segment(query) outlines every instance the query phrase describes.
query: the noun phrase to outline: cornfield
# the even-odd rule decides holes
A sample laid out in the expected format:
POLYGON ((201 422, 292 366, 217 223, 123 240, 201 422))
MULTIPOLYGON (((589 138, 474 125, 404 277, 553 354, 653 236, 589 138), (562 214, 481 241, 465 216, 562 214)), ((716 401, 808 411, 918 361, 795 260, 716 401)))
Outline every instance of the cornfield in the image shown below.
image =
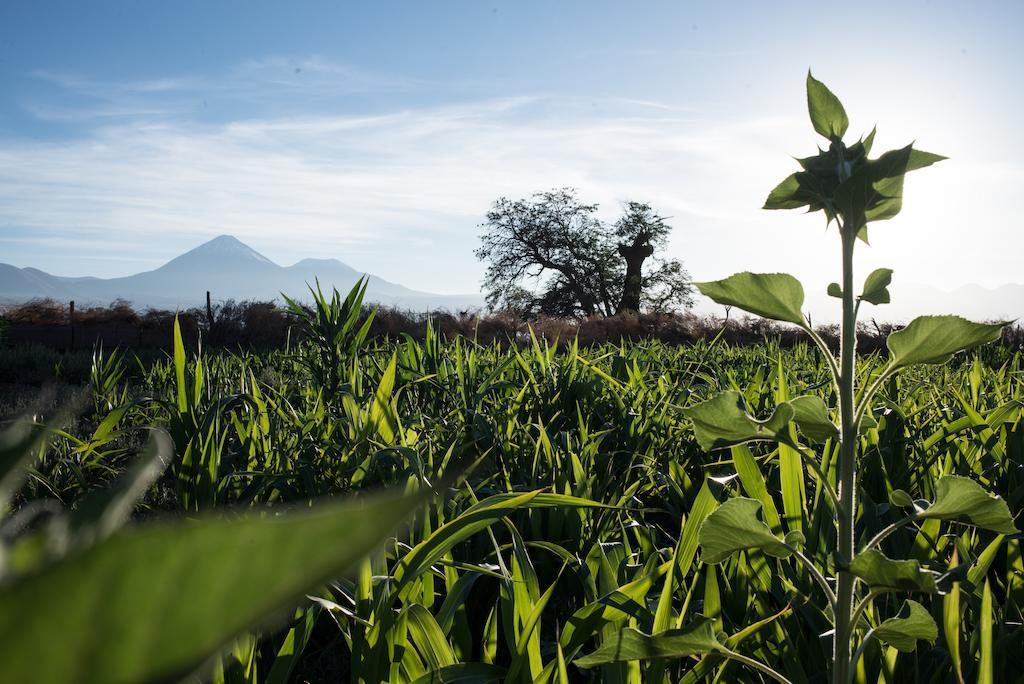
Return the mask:
MULTIPOLYGON (((173 357, 151 366, 138 386, 119 382, 128 360, 115 352, 94 359, 91 403, 74 416, 9 428, 4 442, 4 581, 0 596, 4 679, 31 681, 131 681, 192 676, 215 681, 758 681, 762 675, 717 652, 668 658, 681 627, 707 617, 710 636, 734 653, 763 662, 792 681, 822 681, 831 649, 821 592, 796 560, 749 551, 718 565, 704 564, 697 534, 705 518, 733 496, 756 498, 773 533, 803 533, 807 554, 824 553, 835 530, 821 513, 823 493, 786 445, 755 443, 708 454, 696 442, 681 409, 723 390, 738 390, 758 415, 790 395, 812 393, 835 405, 826 363, 814 347, 632 344, 559 349, 535 338, 525 347, 484 346, 464 338, 362 342, 338 297, 308 319, 323 334, 291 351, 258 355, 187 353, 180 341, 173 357), (665 640, 631 645, 615 640, 625 627, 665 640), (119 531, 139 498, 139 522, 119 531), (342 370, 336 379, 321 372, 324 362, 342 370)), ((1023 358, 991 346, 969 357, 895 377, 882 389, 872 428, 864 432, 860 520, 876 532, 895 516, 888 499, 895 489, 927 499, 942 475, 967 474, 1001 495, 1018 514, 1024 494, 1023 358)), ((932 521, 893 534, 885 543, 960 582, 922 602, 943 629, 935 642, 903 654, 891 645, 869 647, 856 674, 859 681, 1018 681, 1024 578, 1020 538, 932 521)), ((825 472, 834 479, 836 443, 819 445, 825 472)), ((865 375, 881 361, 873 356, 862 360, 865 375)))

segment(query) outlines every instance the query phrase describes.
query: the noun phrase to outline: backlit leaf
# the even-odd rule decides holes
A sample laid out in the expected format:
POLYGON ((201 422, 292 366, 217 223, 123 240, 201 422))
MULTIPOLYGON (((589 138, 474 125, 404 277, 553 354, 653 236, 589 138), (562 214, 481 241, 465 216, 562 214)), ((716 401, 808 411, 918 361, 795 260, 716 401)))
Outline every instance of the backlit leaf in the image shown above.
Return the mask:
POLYGON ((57 562, 38 573, 0 589, 0 633, 4 634, 5 656, 0 668, 6 681, 82 681, 127 682, 179 679, 189 673, 236 635, 277 611, 299 602, 307 590, 338 575, 379 545, 426 497, 422 495, 368 498, 362 501, 321 504, 308 511, 276 514, 250 513, 238 516, 152 523, 115 535, 85 551, 57 562), (60 648, 53 648, 54 625, 60 625, 60 648), (98 648, 96 640, 101 634, 104 645, 98 648))
POLYGON ((912 600, 907 600, 902 608, 898 617, 890 618, 881 623, 875 630, 874 634, 881 641, 892 646, 901 652, 907 653, 915 650, 917 641, 922 640, 933 644, 938 636, 938 628, 930 613, 920 604, 912 600))
POLYGON ((804 300, 804 290, 799 281, 791 275, 778 273, 770 274, 758 274, 747 272, 742 272, 722 280, 706 282, 696 284, 701 293, 722 305, 735 306, 745 311, 771 319, 793 323, 802 327, 807 326, 801 311, 804 300))
POLYGON ((866 279, 860 299, 876 305, 890 302, 890 293, 887 287, 891 284, 893 269, 881 268, 872 271, 866 279))
POLYGON ((924 316, 916 318, 904 328, 889 335, 886 342, 890 355, 890 363, 897 368, 922 363, 929 364, 946 362, 957 352, 998 340, 1006 323, 983 324, 970 322, 958 316, 946 315, 942 316, 924 316))
POLYGON ((849 127, 849 121, 844 108, 839 100, 824 84, 813 77, 809 70, 806 83, 808 109, 811 121, 815 131, 824 137, 836 140, 841 139, 849 127))

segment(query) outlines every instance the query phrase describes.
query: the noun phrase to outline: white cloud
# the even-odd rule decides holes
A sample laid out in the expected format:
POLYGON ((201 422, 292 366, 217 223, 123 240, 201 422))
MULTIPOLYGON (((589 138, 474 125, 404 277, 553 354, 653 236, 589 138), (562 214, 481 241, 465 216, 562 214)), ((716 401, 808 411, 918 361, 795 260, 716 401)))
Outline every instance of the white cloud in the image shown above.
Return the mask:
MULTIPOLYGON (((696 277, 710 278, 745 269, 792 271, 818 288, 834 273, 834 235, 825 235, 820 220, 759 210, 767 191, 795 166, 787 155, 807 150, 811 134, 803 118, 766 115, 731 121, 701 119, 698 111, 646 101, 576 99, 551 96, 495 99, 434 107, 396 107, 377 115, 285 114, 202 125, 187 117, 160 118, 134 114, 96 128, 80 139, 60 142, 0 140, 0 224, 8 243, 37 258, 41 247, 81 258, 111 253, 111 268, 122 274, 149 267, 154 258, 168 258, 218 233, 231 232, 282 264, 310 256, 333 256, 407 286, 442 292, 475 290, 482 270, 472 256, 479 224, 489 204, 499 195, 520 196, 550 187, 575 186, 611 220, 624 199, 649 201, 677 227, 672 248, 696 277)), ((906 214, 875 231, 876 248, 865 255, 863 269, 886 264, 910 279, 944 284, 987 280, 989 268, 968 264, 936 274, 930 264, 957 261, 928 236, 955 237, 969 218, 967 206, 983 206, 982 225, 973 227, 975 238, 1013 214, 1011 189, 1022 175, 1019 163, 972 161, 924 172, 909 183, 906 214)), ((239 66, 239 73, 286 74, 290 69, 352 83, 405 85, 312 60, 297 63, 273 60, 239 66)), ((114 104, 143 106, 149 94, 196 90, 198 81, 169 79, 128 85, 113 95, 114 104)), ((1009 268, 1008 254, 1020 253, 1020 238, 995 230, 1003 242, 996 260, 1009 268)))

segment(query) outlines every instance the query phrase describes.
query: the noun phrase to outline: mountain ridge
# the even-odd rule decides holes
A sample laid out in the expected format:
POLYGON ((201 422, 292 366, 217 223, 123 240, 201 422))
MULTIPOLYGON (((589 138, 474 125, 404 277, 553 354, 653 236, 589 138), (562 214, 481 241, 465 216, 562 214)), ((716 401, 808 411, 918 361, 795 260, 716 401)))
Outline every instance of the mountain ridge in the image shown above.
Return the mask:
POLYGON ((40 298, 74 299, 82 305, 106 304, 116 299, 125 299, 138 308, 185 308, 202 304, 207 290, 217 300, 280 300, 282 293, 299 300, 309 300, 308 286, 318 281, 325 290, 334 287, 345 293, 365 274, 368 279, 366 301, 415 310, 479 308, 483 303, 481 295, 445 295, 414 290, 371 274, 366 274, 335 258, 305 258, 289 266, 279 265, 232 235, 222 234, 171 259, 157 268, 127 276, 113 278, 57 276, 33 267, 21 268, 0 262, 0 301, 11 303, 40 298))

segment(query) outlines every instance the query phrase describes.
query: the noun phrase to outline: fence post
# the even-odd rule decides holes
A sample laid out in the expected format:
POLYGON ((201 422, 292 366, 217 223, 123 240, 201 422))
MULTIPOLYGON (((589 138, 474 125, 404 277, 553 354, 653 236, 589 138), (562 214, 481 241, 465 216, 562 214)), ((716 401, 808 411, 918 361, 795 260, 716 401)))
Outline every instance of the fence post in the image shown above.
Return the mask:
POLYGON ((75 303, 72 299, 69 306, 69 316, 70 338, 70 349, 74 350, 75 342, 75 330, 74 323, 75 303))
POLYGON ((211 294, 208 289, 206 292, 206 306, 207 328, 207 334, 210 341, 213 340, 214 319, 211 300, 211 294))

